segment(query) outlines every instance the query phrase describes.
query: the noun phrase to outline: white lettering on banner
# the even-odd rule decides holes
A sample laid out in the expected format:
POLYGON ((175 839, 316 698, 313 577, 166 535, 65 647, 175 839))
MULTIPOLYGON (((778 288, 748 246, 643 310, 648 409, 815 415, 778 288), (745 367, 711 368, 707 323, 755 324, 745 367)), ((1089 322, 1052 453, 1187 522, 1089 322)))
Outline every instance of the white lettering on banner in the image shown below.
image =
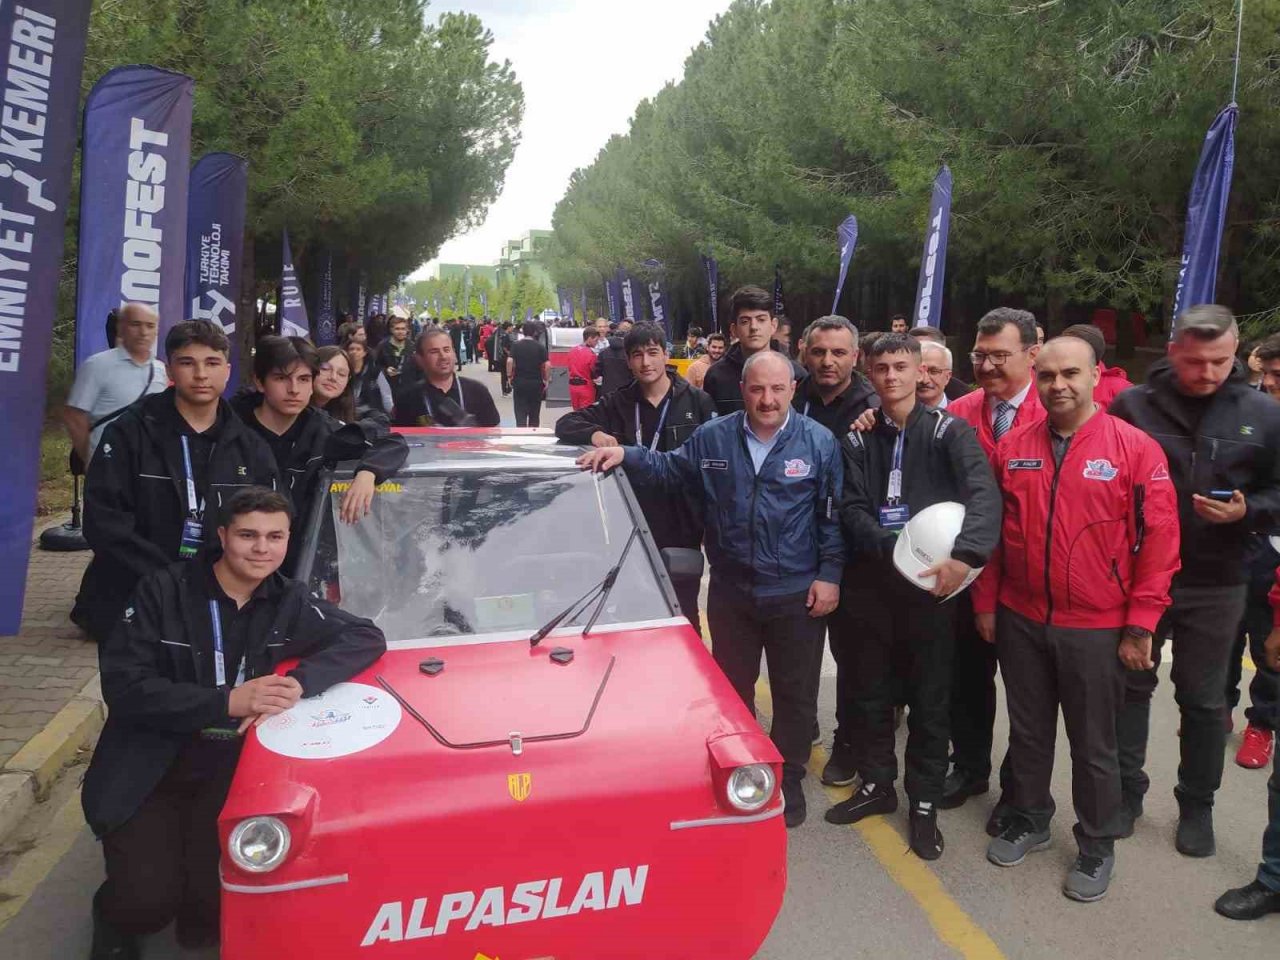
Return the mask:
POLYGON ((613 871, 607 885, 605 871, 594 872, 584 875, 567 907, 561 901, 563 878, 518 882, 508 895, 503 886, 490 887, 478 892, 464 890, 440 896, 433 921, 428 922, 429 898, 417 898, 410 902, 406 924, 404 901, 395 901, 382 904, 367 931, 360 946, 367 947, 383 941, 395 942, 447 935, 451 926, 465 919, 464 930, 470 932, 485 926, 496 927, 578 914, 586 910, 598 911, 642 904, 649 866, 640 865, 633 868, 619 868, 613 871))
MULTIPOLYGON (((23 322, 26 312, 28 282, 24 275, 30 272, 29 256, 34 246, 35 231, 21 228, 36 226, 38 213, 49 215, 57 211, 56 203, 43 195, 44 180, 40 167, 45 161, 44 142, 57 19, 16 5, 4 73, 0 117, 0 179, 9 179, 24 188, 29 213, 0 205, 0 250, 7 252, 0 254, 0 373, 17 373, 21 367, 23 322), (34 171, 19 168, 19 161, 35 165, 34 171)), ((8 199, 20 198, 23 191, 15 191, 8 199)))
POLYGON ((163 254, 163 231, 155 225, 155 215, 162 213, 165 205, 165 183, 167 176, 167 159, 158 151, 168 146, 169 136, 163 132, 148 129, 143 119, 134 116, 131 121, 125 204, 123 258, 125 270, 121 282, 121 303, 137 301, 158 309, 160 298, 160 282, 163 254))
POLYGON ((199 270, 199 285, 206 287, 203 297, 194 298, 191 303, 191 318, 196 319, 207 319, 219 324, 228 335, 234 334, 237 305, 218 288, 230 288, 230 250, 222 247, 222 228, 220 223, 211 223, 209 232, 201 235, 201 252, 199 270), (205 305, 203 298, 208 298, 210 305, 205 305))
POLYGON ((943 211, 941 207, 930 224, 930 233, 926 256, 925 273, 921 294, 921 299, 916 318, 917 325, 927 323, 931 316, 931 305, 937 262, 937 253, 940 241, 940 231, 943 219, 943 211))

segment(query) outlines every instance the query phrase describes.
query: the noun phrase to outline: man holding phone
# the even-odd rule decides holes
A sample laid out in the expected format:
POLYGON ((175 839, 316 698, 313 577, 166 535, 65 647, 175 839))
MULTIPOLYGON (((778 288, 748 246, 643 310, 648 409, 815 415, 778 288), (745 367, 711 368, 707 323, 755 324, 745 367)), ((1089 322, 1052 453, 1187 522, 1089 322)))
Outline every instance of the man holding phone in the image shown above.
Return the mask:
POLYGON ((1150 639, 1150 668, 1128 672, 1126 695, 1117 728, 1124 802, 1129 822, 1122 836, 1132 832, 1132 821, 1141 816, 1149 780, 1144 770, 1151 700, 1164 641, 1172 635, 1175 656, 1171 674, 1181 715, 1181 756, 1175 793, 1180 811, 1175 847, 1186 856, 1207 857, 1216 852, 1211 808, 1222 777, 1226 731, 1226 676, 1236 628, 1244 608, 1246 589, 1245 547, 1252 533, 1274 533, 1280 530, 1280 410, 1270 398, 1250 388, 1237 360, 1238 328, 1231 311, 1219 305, 1194 306, 1177 318, 1167 357, 1152 368, 1146 384, 1121 393, 1108 412, 1144 430, 1163 447, 1177 494, 1181 532, 1181 568, 1170 589, 1172 604, 1150 639))

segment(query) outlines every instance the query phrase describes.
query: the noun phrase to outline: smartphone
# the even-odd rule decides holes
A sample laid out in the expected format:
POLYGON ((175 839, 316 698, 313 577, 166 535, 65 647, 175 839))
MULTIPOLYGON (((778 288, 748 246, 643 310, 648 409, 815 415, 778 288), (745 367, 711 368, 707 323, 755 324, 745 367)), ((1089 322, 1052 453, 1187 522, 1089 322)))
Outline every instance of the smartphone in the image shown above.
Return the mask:
POLYGON ((1207 498, 1222 502, 1231 502, 1233 498, 1233 490, 1209 490, 1205 495, 1207 498))

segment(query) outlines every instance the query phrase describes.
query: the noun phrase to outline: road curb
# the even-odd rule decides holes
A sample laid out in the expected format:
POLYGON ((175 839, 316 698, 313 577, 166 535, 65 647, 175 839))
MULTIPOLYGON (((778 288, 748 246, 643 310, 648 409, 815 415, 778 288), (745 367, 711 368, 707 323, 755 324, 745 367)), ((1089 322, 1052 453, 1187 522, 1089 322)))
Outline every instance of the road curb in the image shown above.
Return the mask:
POLYGON ((45 794, 60 772, 81 747, 93 740, 101 730, 105 719, 105 706, 102 700, 99 680, 96 674, 59 712, 0 769, 0 844, 45 794))

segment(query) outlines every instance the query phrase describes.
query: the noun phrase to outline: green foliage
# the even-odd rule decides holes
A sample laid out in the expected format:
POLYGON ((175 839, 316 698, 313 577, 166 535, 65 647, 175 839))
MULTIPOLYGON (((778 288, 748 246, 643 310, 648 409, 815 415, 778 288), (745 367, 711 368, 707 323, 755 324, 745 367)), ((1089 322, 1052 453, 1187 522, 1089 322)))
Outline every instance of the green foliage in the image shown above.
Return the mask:
MULTIPOLYGON (((955 176, 946 320, 951 328, 1000 301, 1040 307, 1054 325, 1093 303, 1157 313, 1167 309, 1176 278, 1187 194, 1205 129, 1230 96, 1235 0, 774 0, 736 0, 687 60, 684 78, 638 108, 627 136, 611 138, 591 166, 576 173, 555 212, 548 267, 559 281, 594 289, 615 264, 661 258, 677 300, 697 301, 699 251, 712 251, 721 263, 722 287, 769 280, 774 263, 782 265, 789 297, 802 302, 808 315, 827 311, 837 266, 835 226, 850 211, 858 216, 861 236, 844 310, 880 327, 889 311, 911 309, 932 179, 944 161, 955 176)), ((1248 4, 1242 61, 1236 171, 1218 299, 1265 323, 1280 303, 1280 198, 1272 159, 1280 154, 1280 3, 1248 4)))

